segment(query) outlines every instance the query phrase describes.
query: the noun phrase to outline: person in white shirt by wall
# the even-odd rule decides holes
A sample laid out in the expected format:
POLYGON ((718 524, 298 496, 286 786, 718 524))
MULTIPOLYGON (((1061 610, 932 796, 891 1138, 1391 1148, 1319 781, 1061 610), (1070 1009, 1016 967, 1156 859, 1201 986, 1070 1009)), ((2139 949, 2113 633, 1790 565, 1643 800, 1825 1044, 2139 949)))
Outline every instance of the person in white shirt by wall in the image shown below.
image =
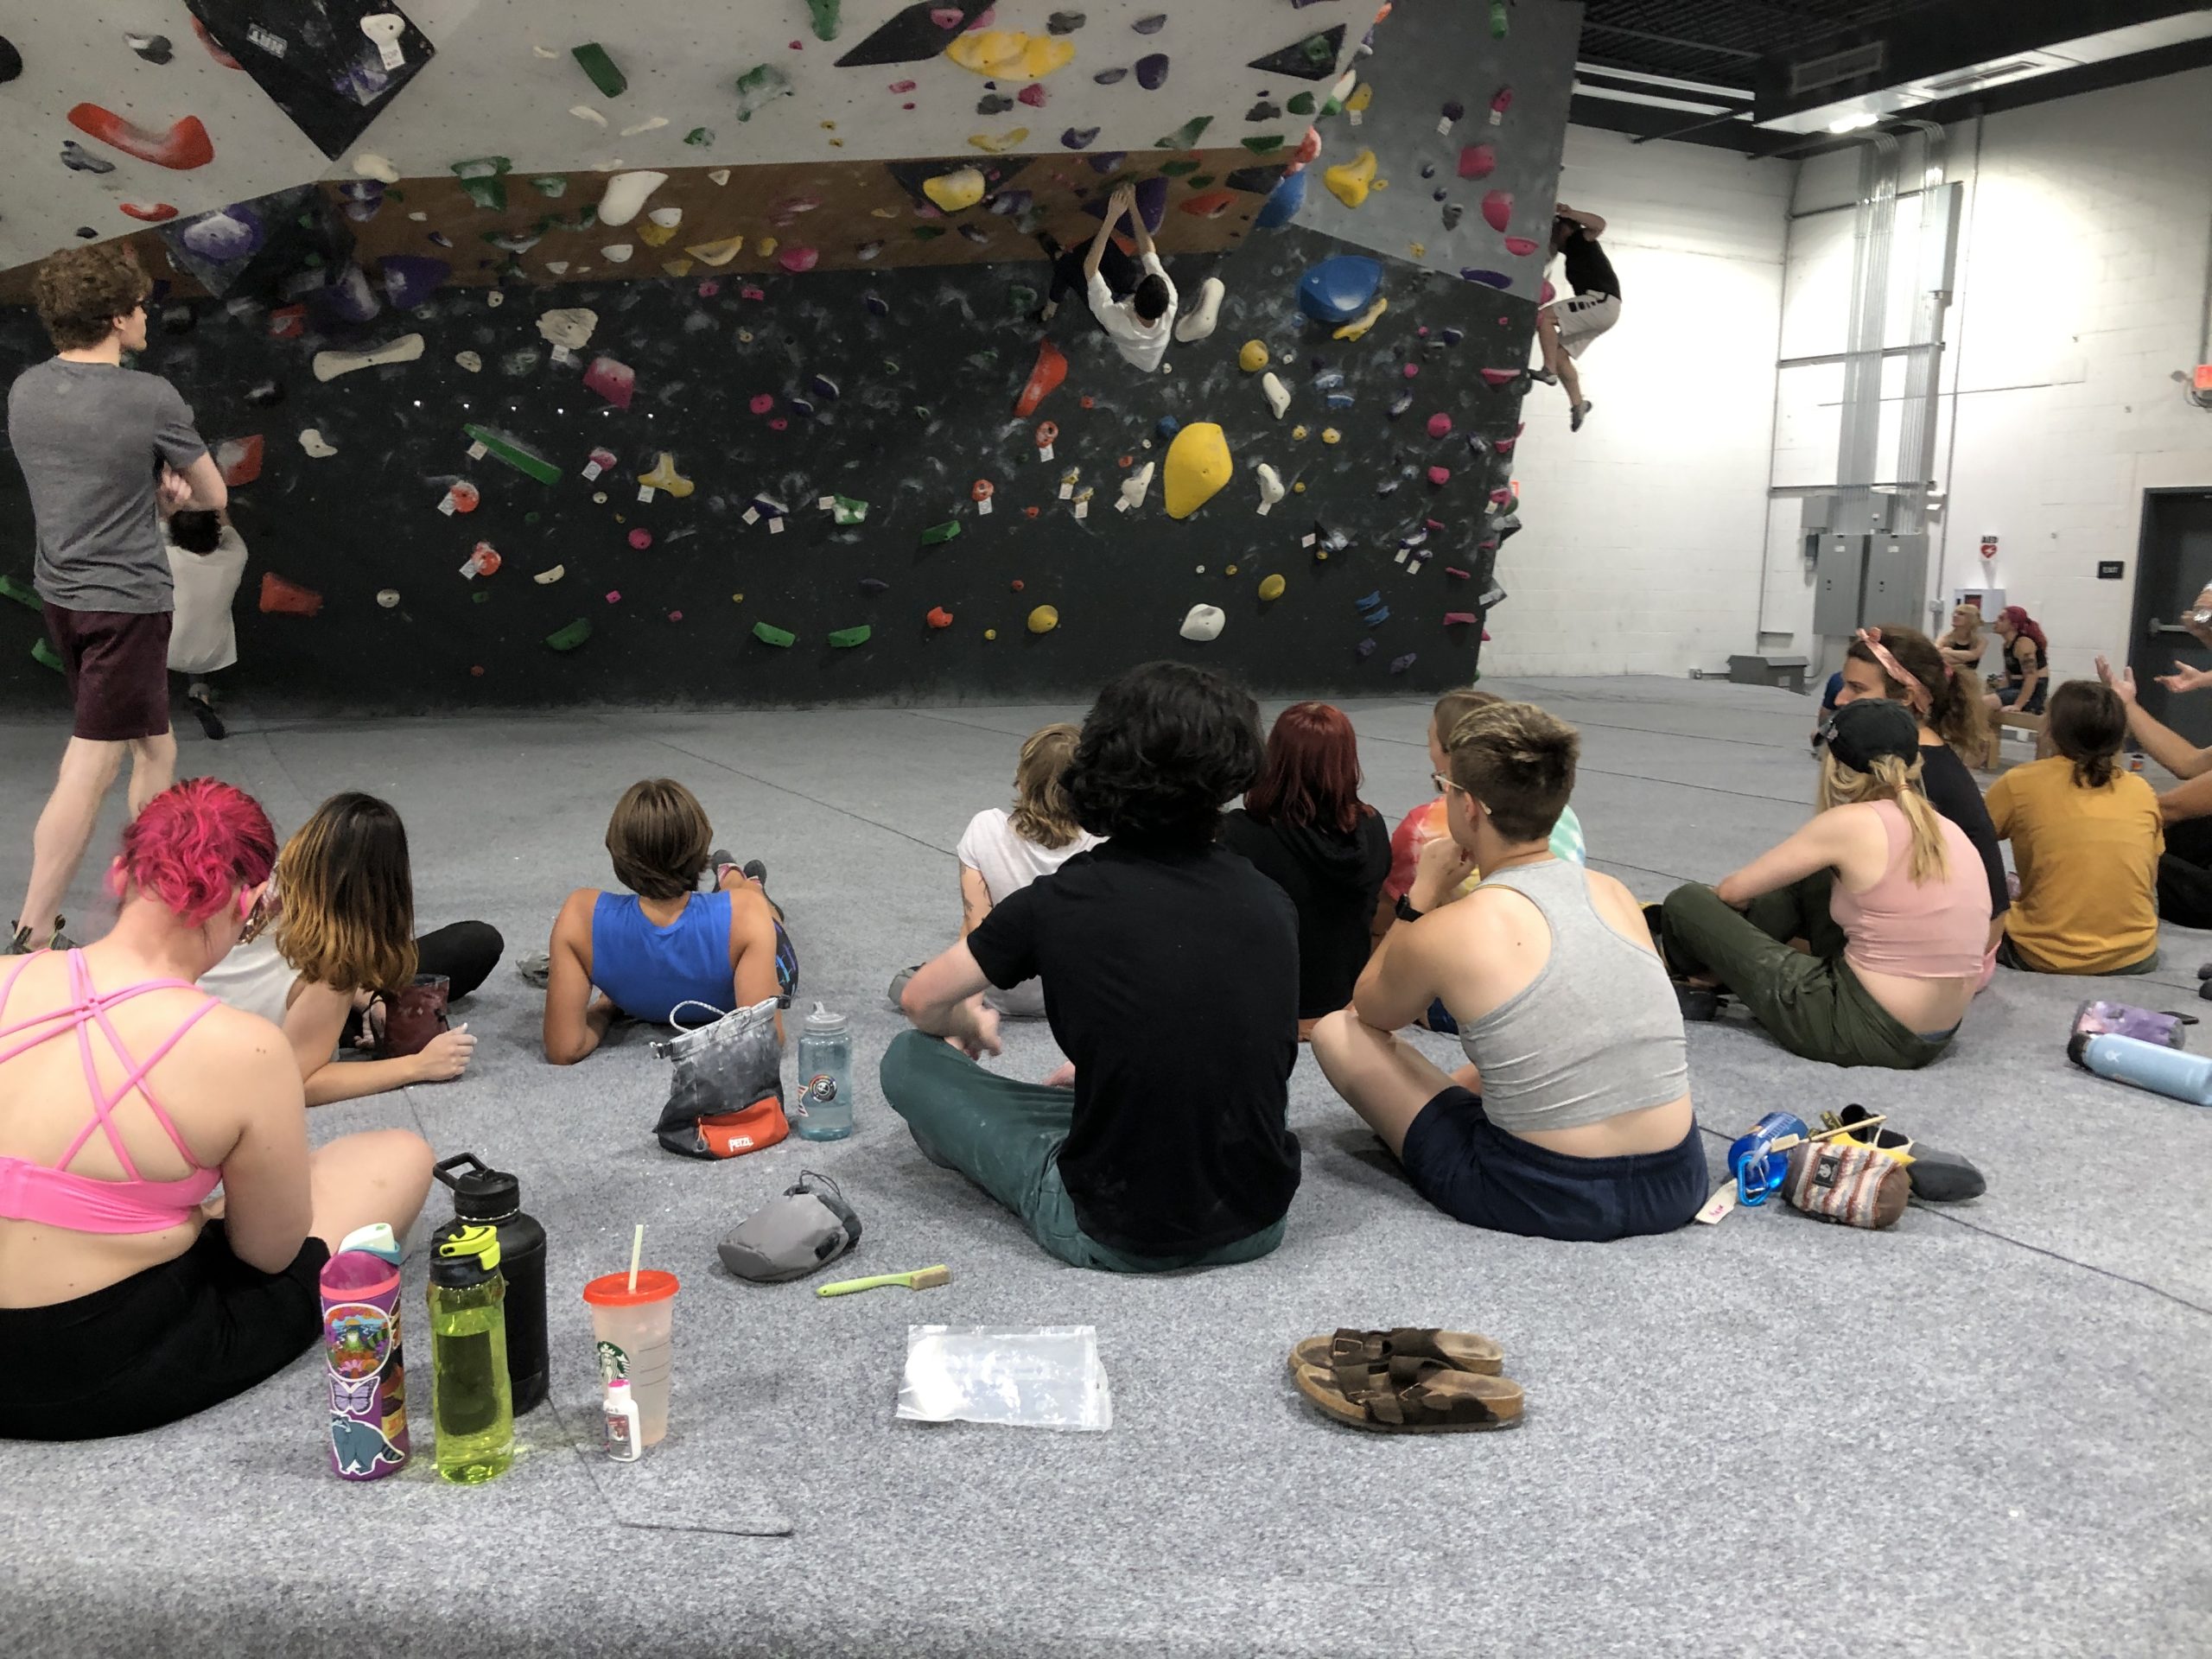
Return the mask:
POLYGON ((1122 186, 1112 193, 1098 231, 1084 252, 1065 250, 1048 234, 1039 238, 1047 256, 1054 261, 1052 281, 1038 320, 1049 323, 1056 315, 1061 295, 1079 289, 1084 292, 1093 315, 1125 360, 1147 374, 1156 371, 1164 359, 1178 305, 1178 295, 1158 256, 1149 232, 1136 207, 1133 187, 1122 186), (1113 243, 1113 233, 1122 217, 1128 217, 1137 252, 1133 259, 1113 243))

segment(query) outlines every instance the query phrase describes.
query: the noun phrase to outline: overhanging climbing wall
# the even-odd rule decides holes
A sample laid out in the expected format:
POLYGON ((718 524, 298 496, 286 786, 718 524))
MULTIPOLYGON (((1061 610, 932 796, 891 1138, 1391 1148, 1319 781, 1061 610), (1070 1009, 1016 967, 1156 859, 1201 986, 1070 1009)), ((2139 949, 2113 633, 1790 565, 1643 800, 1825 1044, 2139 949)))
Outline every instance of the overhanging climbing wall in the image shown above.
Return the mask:
MULTIPOLYGON (((212 300, 181 283, 163 296, 148 363, 181 386, 234 478, 234 513, 253 555, 240 607, 241 690, 353 709, 617 702, 1077 696, 1130 662, 1164 654, 1210 663, 1268 692, 1429 692, 1474 673, 1497 543, 1515 524, 1510 465, 1529 345, 1535 266, 1501 251, 1557 164, 1573 50, 1572 7, 1507 5, 1502 40, 1484 7, 1404 0, 1358 65, 1360 125, 1322 115, 1333 84, 1317 86, 1324 155, 1306 169, 1306 217, 1255 232, 1236 252, 1170 260, 1190 312, 1213 274, 1227 287, 1215 321, 1147 376, 1123 362, 1072 304, 1040 343, 1027 312, 1045 273, 1035 260, 916 270, 830 262, 537 285, 510 264, 495 286, 459 287, 410 259, 452 261, 435 242, 386 258, 367 295, 327 283, 288 300, 283 272, 330 231, 424 221, 315 214, 313 192, 268 216, 276 283, 212 300), (1399 216, 1441 215, 1421 167, 1454 157, 1476 127, 1524 204, 1500 233, 1471 204, 1453 241, 1399 216), (1372 149, 1387 184, 1325 231, 1317 222, 1325 168, 1372 149), (1453 61, 1467 115, 1442 135, 1435 62, 1453 61), (1065 372, 1028 408, 1022 392, 1058 353, 1065 372), (1461 267, 1498 270, 1510 290, 1463 277, 1461 267), (1489 104, 1503 86, 1516 95, 1493 128, 1489 104), (1435 105, 1406 133, 1393 112, 1435 105)), ((1173 153, 1087 168, 1051 226, 1071 242, 1115 182, 1191 189, 1173 153)), ((34 658, 35 612, 0 602, 0 700, 51 708, 60 681, 34 658)), ((0 482, 0 573, 28 579, 29 513, 11 466, 0 482)), ((1306 39, 1338 3, 1240 7, 1249 39, 1306 39)), ((1242 116, 1314 83, 1250 68, 1214 93, 1242 116)), ((44 353, 34 319, 0 315, 0 363, 10 372, 44 353)))

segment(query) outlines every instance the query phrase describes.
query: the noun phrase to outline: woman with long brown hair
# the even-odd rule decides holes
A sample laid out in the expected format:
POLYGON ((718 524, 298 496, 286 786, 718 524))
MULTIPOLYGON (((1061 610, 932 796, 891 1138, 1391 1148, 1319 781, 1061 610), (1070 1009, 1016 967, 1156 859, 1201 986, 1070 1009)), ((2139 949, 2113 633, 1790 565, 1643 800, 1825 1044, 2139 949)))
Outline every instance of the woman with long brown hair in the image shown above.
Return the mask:
POLYGON ((356 791, 327 799, 283 846, 262 913, 240 945, 202 976, 200 984, 228 1005, 258 1014, 283 1027, 297 1057, 309 1107, 357 1098, 409 1085, 457 1079, 472 1058, 476 1039, 463 1028, 439 1032, 416 1052, 341 1065, 336 1058, 341 1047, 376 1046, 384 1028, 382 1003, 409 989, 422 974, 445 979, 448 1000, 465 995, 487 977, 504 949, 499 933, 482 921, 459 922, 416 939, 409 845, 402 820, 389 803, 356 791))
POLYGON ((1902 705, 1865 698, 1838 709, 1822 760, 1818 815, 1783 842, 1713 887, 1685 884, 1665 899, 1657 931, 1672 971, 1694 984, 1718 985, 1739 997, 1777 1040, 1796 1055, 1839 1065, 1916 1069, 1942 1055, 1974 994, 1982 968, 1990 906, 1982 870, 1967 837, 1922 796, 1918 723, 1902 705))

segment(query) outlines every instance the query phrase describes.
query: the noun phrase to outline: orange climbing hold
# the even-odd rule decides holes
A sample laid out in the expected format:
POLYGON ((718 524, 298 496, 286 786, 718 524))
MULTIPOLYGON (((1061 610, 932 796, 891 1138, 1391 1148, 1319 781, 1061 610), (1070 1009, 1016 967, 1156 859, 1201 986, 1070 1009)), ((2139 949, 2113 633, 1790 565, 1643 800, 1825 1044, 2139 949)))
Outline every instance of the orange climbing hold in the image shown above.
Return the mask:
POLYGON ((1060 349, 1050 340, 1040 340, 1036 361, 1014 409, 1017 417, 1025 418, 1033 414, 1043 400, 1063 384, 1067 372, 1067 361, 1060 349))
POLYGON ((259 598, 259 608, 263 613, 313 616, 318 613, 323 604, 323 598, 319 593, 289 581, 271 572, 264 572, 259 598))
POLYGON ((1217 219, 1238 200, 1237 194, 1225 189, 1214 189, 1190 197, 1179 206, 1182 213, 1208 219, 1217 219))
POLYGON ((168 203, 156 203, 151 206, 143 206, 127 202, 118 204, 120 210, 126 215, 144 222, 154 223, 164 222, 177 216, 178 209, 168 203))
POLYGON ((933 608, 926 614, 925 620, 932 630, 941 630, 950 626, 954 620, 953 614, 940 605, 933 608))
POLYGON ((214 150, 206 129, 198 118, 188 115, 175 121, 166 134, 156 134, 137 127, 103 107, 91 103, 79 103, 67 111, 67 120, 79 130, 134 157, 175 170, 187 170, 202 166, 213 160, 214 150))
POLYGON ((214 458, 226 487, 242 487, 254 482, 260 475, 264 461, 264 448, 263 435, 256 434, 242 438, 220 441, 215 447, 214 458))

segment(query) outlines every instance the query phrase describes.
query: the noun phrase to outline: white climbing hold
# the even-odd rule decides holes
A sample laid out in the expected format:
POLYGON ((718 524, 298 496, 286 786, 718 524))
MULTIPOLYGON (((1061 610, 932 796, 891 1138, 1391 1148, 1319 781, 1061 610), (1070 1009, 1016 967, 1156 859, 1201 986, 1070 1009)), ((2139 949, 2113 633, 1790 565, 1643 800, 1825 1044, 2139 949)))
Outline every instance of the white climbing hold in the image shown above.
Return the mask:
POLYGON ((1282 382, 1274 372, 1268 372, 1262 376, 1261 386, 1275 419, 1280 420, 1287 411, 1291 400, 1291 394, 1282 382))
POLYGON ((1218 276, 1210 276, 1201 284, 1195 304, 1186 309, 1174 328, 1174 337, 1179 343, 1194 343, 1208 338, 1217 327, 1220 306, 1225 292, 1225 286, 1218 276))
POLYGON ((542 315, 537 323, 537 331, 549 344, 569 350, 580 350, 588 342, 599 320, 597 313, 590 308, 556 308, 542 315))
POLYGON ((547 261, 545 270, 550 274, 556 276, 566 273, 569 268, 569 262, 563 260, 560 261, 547 261))
POLYGON ((1261 493, 1261 500, 1256 511, 1260 516, 1266 516, 1275 505, 1286 497, 1287 489, 1279 474, 1269 463, 1259 463, 1255 469, 1261 493))
POLYGON ((609 124, 604 116, 588 106, 578 105, 569 111, 571 115, 602 128, 607 127, 609 124))
POLYGON ((653 116, 645 120, 620 130, 620 137, 629 137, 663 128, 670 124, 665 117, 653 116))
POLYGON ((1217 607, 1201 604, 1192 606, 1178 630, 1182 639, 1195 642, 1209 642, 1219 637, 1225 625, 1225 613, 1217 607))
POLYGON ((719 187, 727 186, 732 170, 726 168, 719 168, 709 170, 708 175, 711 182, 719 187))
POLYGON ((327 382, 335 377, 363 368, 415 361, 422 356, 424 346, 423 335, 412 332, 380 346, 350 352, 322 351, 315 354, 311 365, 316 380, 327 382))
POLYGON ((534 44, 532 48, 535 54, 541 58, 550 60, 556 60, 561 54, 556 50, 534 44))
POLYGON ((386 588, 378 591, 376 596, 377 602, 380 607, 389 609, 396 607, 400 602, 401 595, 397 589, 386 588))
POLYGON ((664 172, 641 170, 618 174, 610 178, 596 213, 597 223, 607 227, 619 227, 629 224, 637 215, 649 196, 668 179, 664 172))
POLYGON ((505 293, 501 289, 495 288, 487 291, 486 297, 486 303, 488 308, 497 308, 505 303, 505 293))
POLYGON ((557 564, 546 570, 535 574, 533 580, 537 585, 550 585, 560 581, 565 574, 565 564, 557 564))
POLYGON ((483 365, 481 356, 473 350, 464 350, 455 354, 454 363, 470 373, 480 372, 483 365))
POLYGON ((620 264, 627 262, 634 251, 631 244, 624 243, 602 246, 600 251, 602 257, 611 264, 620 264))
POLYGON ((664 229, 673 230, 682 223, 683 208, 675 207, 665 207, 651 210, 646 216, 652 224, 664 229))
POLYGON ((1155 473, 1155 462, 1147 461, 1121 484, 1117 510, 1125 513, 1142 505, 1155 473))
POLYGON ((311 458, 327 458, 337 453, 336 448, 325 441, 317 428, 310 427, 302 430, 298 435, 298 440, 304 452, 311 458))
POLYGON ((397 183, 401 176, 397 168, 389 159, 378 153, 364 153, 354 159, 353 168, 357 175, 378 181, 386 184, 397 183))

